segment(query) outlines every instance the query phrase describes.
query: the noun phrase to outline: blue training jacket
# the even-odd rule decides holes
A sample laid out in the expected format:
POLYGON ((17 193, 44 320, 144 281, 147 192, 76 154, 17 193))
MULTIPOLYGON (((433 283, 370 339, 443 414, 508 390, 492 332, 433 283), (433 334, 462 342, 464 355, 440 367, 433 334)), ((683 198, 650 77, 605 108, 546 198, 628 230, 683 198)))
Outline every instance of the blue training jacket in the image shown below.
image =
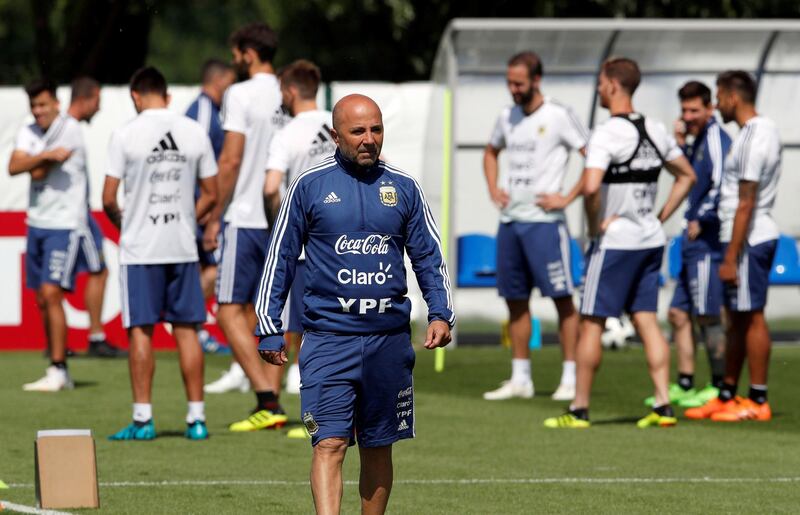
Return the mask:
POLYGON ((202 91, 200 94, 187 109, 185 115, 201 124, 208 134, 211 141, 214 154, 217 160, 221 152, 224 140, 224 133, 220 113, 220 106, 214 103, 212 99, 202 91))
POLYGON ((442 254, 438 231, 419 184, 409 175, 381 161, 369 169, 360 170, 337 151, 335 155, 303 173, 289 187, 270 235, 268 251, 256 299, 257 326, 256 333, 260 338, 259 350, 279 350, 283 344, 281 315, 294 276, 297 259, 304 245, 306 253, 306 284, 302 324, 305 330, 347 334, 377 334, 391 332, 407 327, 410 321, 411 301, 406 297, 407 287, 404 256, 407 252, 429 311, 428 320, 443 320, 452 327, 455 322, 447 268, 442 254))
POLYGON ((684 216, 687 221, 697 220, 701 226, 701 239, 718 239, 718 235, 720 222, 717 214, 720 197, 720 189, 724 160, 731 146, 731 139, 713 117, 691 146, 686 146, 683 150, 693 167, 697 177, 697 181, 690 191, 687 200, 687 208, 684 216))

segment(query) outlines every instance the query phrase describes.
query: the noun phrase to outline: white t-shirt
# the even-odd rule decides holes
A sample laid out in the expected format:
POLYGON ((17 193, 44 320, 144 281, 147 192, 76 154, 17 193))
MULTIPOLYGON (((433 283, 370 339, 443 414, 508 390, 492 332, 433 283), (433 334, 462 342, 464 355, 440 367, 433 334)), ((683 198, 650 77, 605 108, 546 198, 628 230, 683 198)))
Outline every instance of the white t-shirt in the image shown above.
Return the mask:
POLYGON ((87 190, 88 186, 86 150, 82 132, 79 122, 68 115, 59 115, 45 133, 36 123, 20 128, 15 145, 15 150, 21 150, 32 156, 37 155, 44 151, 62 147, 73 152, 65 162, 53 164, 43 180, 31 180, 27 221, 29 226, 47 229, 74 229, 86 226, 87 208, 87 190))
POLYGON ((285 127, 278 131, 269 146, 269 158, 267 162, 267 170, 278 170, 284 173, 289 184, 301 173, 310 168, 335 152, 336 146, 330 133, 332 121, 330 111, 314 110, 300 113, 287 123, 285 127))
POLYGON ((779 133, 773 121, 762 116, 756 116, 746 123, 735 139, 726 158, 721 187, 719 213, 721 224, 720 240, 727 243, 731 239, 735 214, 739 200, 739 181, 758 182, 757 198, 748 235, 750 246, 779 238, 779 228, 770 213, 775 201, 781 166, 781 143, 779 133))
POLYGON ((234 85, 227 90, 223 100, 222 110, 223 130, 240 133, 245 136, 245 144, 239 173, 232 198, 225 216, 225 221, 235 227, 264 229, 268 227, 263 205, 263 189, 270 143, 276 131, 285 125, 288 118, 281 108, 282 100, 278 82, 274 74, 258 73, 248 80, 234 85))
POLYGON ((506 179, 510 202, 501 212, 501 221, 540 222, 565 220, 563 211, 546 212, 536 205, 538 195, 561 192, 570 149, 580 149, 586 145, 588 133, 572 110, 546 97, 544 103, 533 113, 526 115, 521 107, 517 105, 506 107, 498 118, 491 136, 490 145, 496 149, 504 149, 507 157, 507 175, 506 179))
POLYGON ((216 176, 217 168, 209 137, 200 124, 184 116, 165 109, 147 109, 130 122, 113 132, 108 153, 109 164, 107 175, 123 180, 124 200, 120 244, 122 264, 159 264, 192 262, 198 260, 196 239, 195 188, 197 180, 216 176))
MULTIPOLYGON (((666 238, 654 208, 657 191, 657 181, 651 182, 627 182, 603 183, 601 189, 601 204, 600 221, 616 216, 600 239, 600 248, 633 250, 659 247, 666 243, 666 238)), ((611 165, 624 163, 631 159, 639 143, 639 132, 631 121, 618 117, 612 117, 597 127, 593 132, 588 145, 585 168, 608 170, 611 165)), ((648 135, 664 162, 673 161, 681 156, 682 152, 675 140, 660 122, 645 118, 644 127, 648 135)), ((646 144, 640 148, 639 156, 631 164, 631 168, 644 169, 657 165, 661 160, 652 151, 652 145, 646 144)))

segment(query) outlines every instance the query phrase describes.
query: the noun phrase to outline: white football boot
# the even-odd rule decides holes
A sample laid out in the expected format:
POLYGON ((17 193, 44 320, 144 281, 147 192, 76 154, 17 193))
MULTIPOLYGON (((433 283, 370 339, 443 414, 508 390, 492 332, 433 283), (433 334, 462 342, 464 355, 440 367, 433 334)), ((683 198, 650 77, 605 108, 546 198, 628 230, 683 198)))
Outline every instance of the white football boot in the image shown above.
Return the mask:
POLYGON ((243 369, 235 360, 227 371, 223 372, 221 378, 204 386, 204 392, 216 394, 229 392, 238 390, 243 393, 250 391, 250 384, 243 369))
POLYGON ((507 380, 502 382, 500 387, 498 389, 484 393, 482 397, 486 400, 506 400, 516 397, 528 399, 534 397, 534 386, 532 381, 524 383, 517 383, 507 380))
POLYGON ((66 369, 60 369, 54 366, 49 366, 46 370, 46 375, 37 381, 29 383, 23 385, 23 390, 28 391, 51 392, 73 389, 74 385, 66 369))
POLYGON ((570 401, 574 400, 575 394, 575 384, 569 384, 563 383, 558 386, 556 391, 552 394, 551 398, 556 401, 570 401))

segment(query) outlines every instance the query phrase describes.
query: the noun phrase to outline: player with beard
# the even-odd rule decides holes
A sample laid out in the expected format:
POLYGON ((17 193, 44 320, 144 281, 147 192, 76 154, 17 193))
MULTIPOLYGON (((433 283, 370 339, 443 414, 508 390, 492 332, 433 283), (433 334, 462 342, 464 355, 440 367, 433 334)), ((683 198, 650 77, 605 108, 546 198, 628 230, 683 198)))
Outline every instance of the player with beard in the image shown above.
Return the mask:
POLYGON ((230 431, 239 432, 282 427, 288 420, 279 402, 282 369, 262 361, 257 354, 253 333, 256 323, 253 307, 257 285, 265 258, 269 226, 264 209, 263 194, 269 145, 276 131, 286 123, 286 117, 281 108, 282 100, 279 86, 272 63, 277 47, 277 34, 265 23, 255 22, 236 30, 231 36, 230 44, 235 64, 239 70, 248 73, 249 79, 229 87, 223 99, 222 114, 225 137, 219 160, 218 188, 220 202, 212 212, 204 233, 204 246, 208 249, 216 247, 223 211, 225 227, 220 257, 217 289, 218 321, 238 363, 242 368, 256 396, 256 406, 249 417, 230 425, 230 431))
POLYGON ((543 95, 540 86, 543 71, 539 57, 534 52, 522 52, 509 59, 507 70, 507 85, 514 101, 514 106, 505 108, 498 118, 491 139, 484 152, 484 171, 490 196, 501 212, 497 240, 497 281, 499 294, 505 298, 509 311, 509 330, 512 346, 512 376, 497 389, 484 394, 484 400, 501 400, 516 397, 529 398, 535 395, 531 372, 529 344, 532 329, 529 301, 532 288, 538 287, 542 295, 552 298, 559 317, 559 334, 563 360, 560 384, 551 398, 555 400, 571 400, 575 394, 575 347, 577 343, 579 318, 572 299, 574 288, 570 265, 570 241, 564 208, 579 195, 581 186, 578 182, 565 197, 560 194, 571 149, 583 153, 589 135, 571 109, 543 95), (507 154, 508 168, 507 186, 498 185, 498 156, 503 150, 507 154))

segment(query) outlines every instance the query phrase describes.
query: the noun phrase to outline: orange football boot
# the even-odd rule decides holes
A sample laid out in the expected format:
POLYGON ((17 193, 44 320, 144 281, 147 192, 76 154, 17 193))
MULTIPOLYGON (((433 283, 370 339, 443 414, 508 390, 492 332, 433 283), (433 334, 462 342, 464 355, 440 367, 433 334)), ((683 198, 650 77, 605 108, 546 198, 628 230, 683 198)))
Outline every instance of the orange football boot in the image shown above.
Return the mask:
POLYGON ((685 411, 684 416, 689 419, 698 420, 711 418, 714 413, 720 412, 725 410, 730 406, 737 406, 737 398, 729 401, 721 401, 718 397, 714 397, 703 405, 695 408, 690 408, 685 411))
POLYGON ((731 406, 726 405, 724 410, 715 412, 710 417, 712 421, 721 422, 734 422, 747 420, 764 421, 770 421, 772 416, 771 409, 768 402, 759 404, 750 399, 744 399, 739 402, 731 406))

